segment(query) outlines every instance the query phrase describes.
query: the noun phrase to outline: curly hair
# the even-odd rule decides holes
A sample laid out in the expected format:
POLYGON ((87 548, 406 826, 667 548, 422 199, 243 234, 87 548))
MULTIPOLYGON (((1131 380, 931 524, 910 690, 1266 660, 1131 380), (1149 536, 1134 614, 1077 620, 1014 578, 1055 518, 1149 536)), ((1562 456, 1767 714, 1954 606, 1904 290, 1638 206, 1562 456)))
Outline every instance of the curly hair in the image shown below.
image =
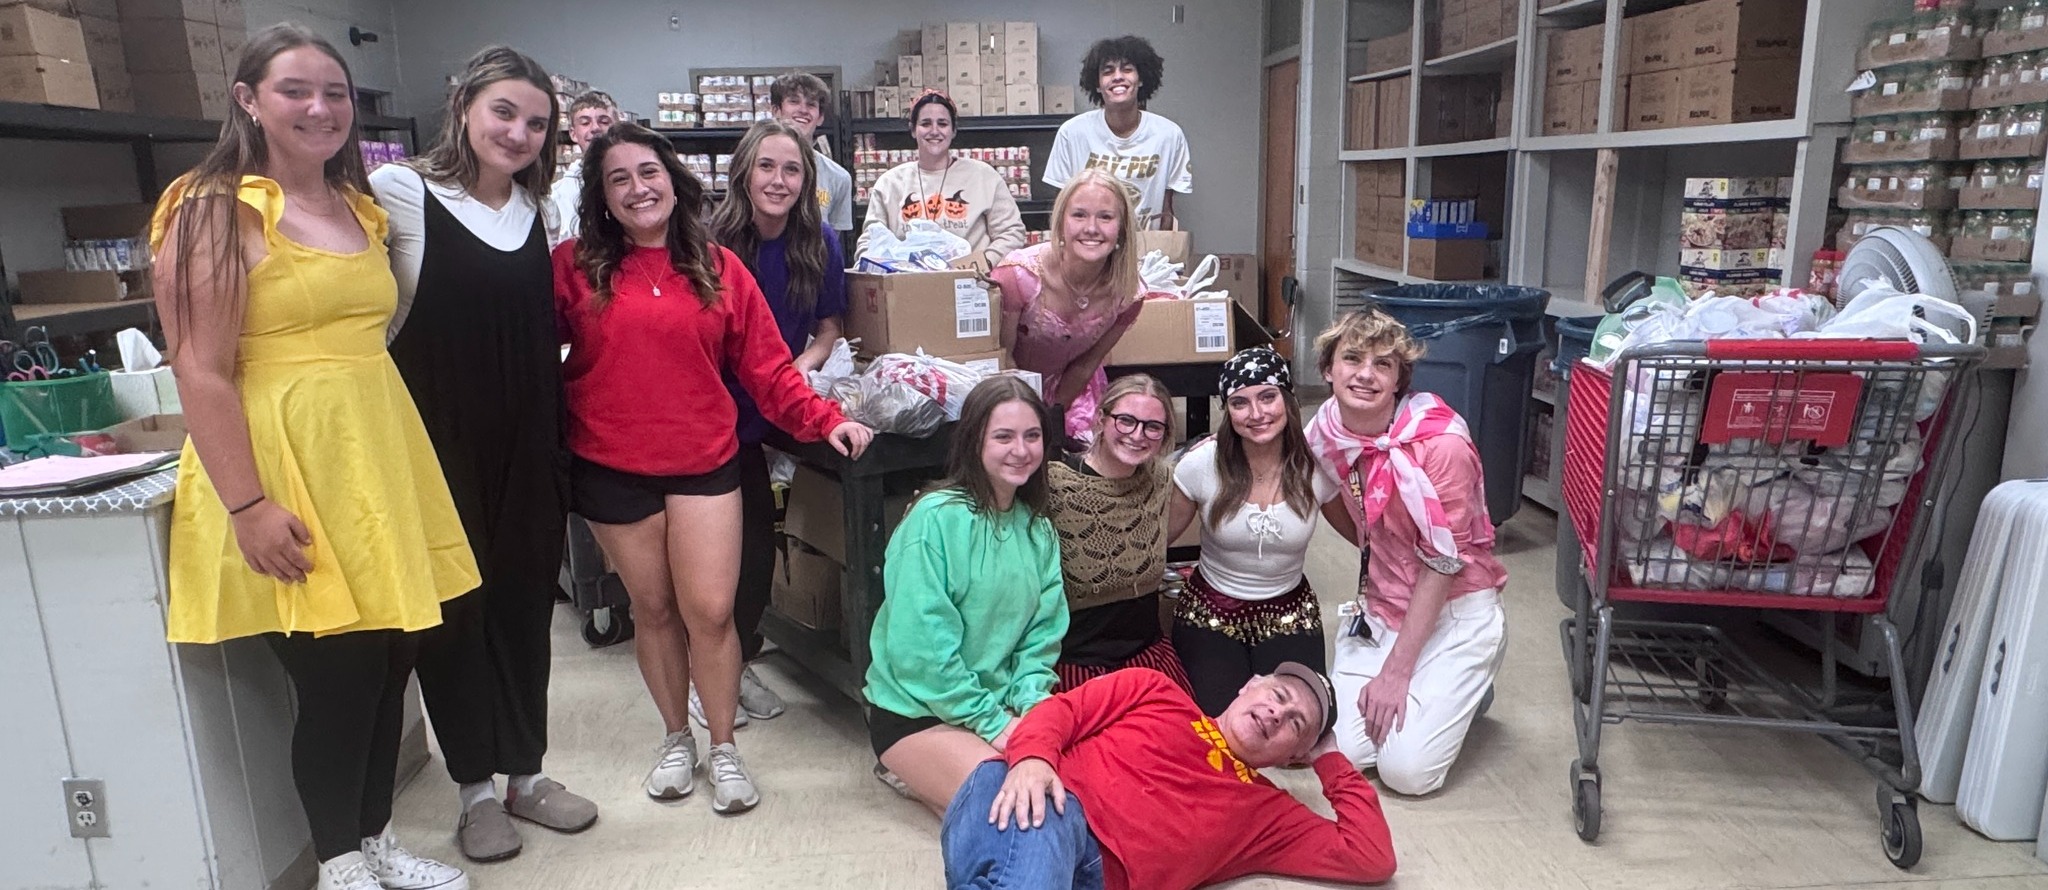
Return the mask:
POLYGON ((1092 45, 1081 62, 1079 85, 1092 103, 1100 108, 1104 103, 1100 90, 1100 77, 1103 66, 1120 62, 1127 62, 1137 69, 1139 80, 1136 99, 1140 106, 1148 103, 1163 83, 1163 59, 1146 39, 1133 35, 1126 35, 1121 37, 1101 39, 1092 45))
POLYGON ((1369 355, 1389 354, 1400 363, 1397 390, 1405 393, 1411 382, 1414 366, 1425 354, 1426 348, 1414 338, 1401 322, 1377 307, 1348 312, 1336 320, 1315 339, 1319 371, 1327 375, 1340 351, 1357 350, 1369 355))
POLYGON ((606 194, 605 157, 612 149, 625 144, 643 145, 653 152, 669 177, 676 201, 667 224, 666 245, 672 268, 691 283, 701 306, 713 306, 722 296, 717 249, 707 238, 707 227, 701 220, 706 191, 701 181, 686 169, 668 139, 641 125, 624 121, 593 138, 586 152, 585 168, 597 174, 584 176, 580 197, 581 236, 575 248, 576 266, 583 272, 593 291, 592 306, 598 312, 604 311, 614 295, 611 283, 630 247, 622 224, 611 214, 606 194))

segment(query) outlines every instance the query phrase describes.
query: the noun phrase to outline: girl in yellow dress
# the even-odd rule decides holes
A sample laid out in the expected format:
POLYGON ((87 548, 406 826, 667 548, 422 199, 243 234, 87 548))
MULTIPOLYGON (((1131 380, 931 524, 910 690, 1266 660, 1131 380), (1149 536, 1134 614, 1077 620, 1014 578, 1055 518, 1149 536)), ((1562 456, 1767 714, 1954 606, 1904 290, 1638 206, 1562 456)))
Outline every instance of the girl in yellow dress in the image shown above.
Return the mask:
POLYGON ((389 828, 404 692, 422 630, 440 623, 440 604, 479 585, 476 565, 419 415, 385 348, 385 332, 397 298, 386 250, 386 215, 370 199, 354 125, 353 86, 344 61, 331 45, 298 25, 279 24, 251 37, 234 74, 232 110, 219 142, 197 168, 174 182, 159 202, 152 228, 156 296, 192 438, 183 455, 171 530, 168 636, 172 642, 202 644, 261 635, 291 676, 298 704, 293 746, 295 780, 320 861, 320 890, 467 890, 462 870, 411 855, 398 845, 389 828))

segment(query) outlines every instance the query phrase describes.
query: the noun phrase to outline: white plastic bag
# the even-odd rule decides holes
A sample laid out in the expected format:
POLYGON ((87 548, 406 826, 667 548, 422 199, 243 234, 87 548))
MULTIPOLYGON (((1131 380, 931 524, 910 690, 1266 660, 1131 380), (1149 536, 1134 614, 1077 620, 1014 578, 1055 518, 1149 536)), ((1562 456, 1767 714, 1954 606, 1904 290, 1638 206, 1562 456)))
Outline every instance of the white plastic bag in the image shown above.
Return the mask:
POLYGON ((1696 590, 1711 590, 1728 586, 1729 571, 1716 563, 1693 560, 1666 535, 1662 534, 1637 548, 1628 548, 1622 559, 1625 570, 1636 586, 1696 590))
POLYGON ((1160 292, 1174 294, 1181 294, 1180 277, 1184 264, 1169 262, 1162 251, 1152 250, 1141 258, 1139 270, 1141 278, 1148 292, 1160 292))
POLYGON ((947 420, 959 420, 967 394, 986 376, 977 370, 948 360, 927 355, 921 349, 915 355, 896 353, 879 356, 869 366, 864 376, 904 384, 927 396, 943 407, 947 420))
POLYGON ((1853 546, 1842 552, 1807 558, 1797 563, 1786 563, 1738 570, 1730 573, 1729 584, 1734 587, 1786 595, 1831 597, 1841 599, 1855 599, 1867 596, 1875 590, 1875 569, 1870 559, 1858 548, 1853 546))
POLYGON ((900 239, 885 227, 876 227, 869 230, 867 247, 859 257, 863 268, 874 266, 876 271, 940 271, 948 268, 952 261, 968 255, 972 249, 970 243, 927 220, 914 220, 907 223, 905 235, 900 239))
POLYGON ((828 357, 817 370, 808 373, 807 379, 814 392, 821 396, 825 396, 829 393, 832 381, 836 379, 852 377, 856 372, 852 342, 843 337, 838 339, 828 357))

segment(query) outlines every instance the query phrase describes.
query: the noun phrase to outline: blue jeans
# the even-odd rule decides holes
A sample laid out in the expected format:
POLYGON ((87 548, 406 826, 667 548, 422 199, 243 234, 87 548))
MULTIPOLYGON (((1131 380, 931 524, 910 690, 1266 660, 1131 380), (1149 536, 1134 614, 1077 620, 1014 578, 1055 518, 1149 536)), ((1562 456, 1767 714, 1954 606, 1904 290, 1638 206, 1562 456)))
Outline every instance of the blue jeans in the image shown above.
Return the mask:
POLYGON ((988 814, 1008 773, 1004 762, 992 760, 979 765, 954 797, 943 819, 941 840, 948 890, 1101 890, 1104 886, 1102 852, 1086 823, 1079 800, 1070 791, 1066 796, 1066 813, 1062 815, 1052 809, 1048 800, 1044 826, 1024 829, 1013 822, 1006 831, 988 823, 988 814))

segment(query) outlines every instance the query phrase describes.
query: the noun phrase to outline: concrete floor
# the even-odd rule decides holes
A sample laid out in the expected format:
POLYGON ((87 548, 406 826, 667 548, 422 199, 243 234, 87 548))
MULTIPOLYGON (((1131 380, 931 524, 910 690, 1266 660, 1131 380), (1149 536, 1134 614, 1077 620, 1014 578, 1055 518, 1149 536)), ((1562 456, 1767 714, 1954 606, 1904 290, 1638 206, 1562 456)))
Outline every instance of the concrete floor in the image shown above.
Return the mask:
MULTIPOLYGON (((1403 888, 1868 888, 1901 886, 1982 890, 2048 889, 2048 865, 2034 857, 2033 843, 1990 843, 1960 825, 1951 807, 1922 806, 1926 857, 1912 872, 1900 872, 1886 861, 1879 847, 1873 777, 1820 739, 1762 732, 1627 724, 1608 730, 1603 746, 1605 829, 1597 845, 1581 843, 1572 831, 1567 771, 1576 750, 1556 626, 1564 612, 1553 592, 1554 518, 1530 504, 1502 528, 1498 548, 1510 570, 1507 658, 1492 711, 1476 727, 1445 790, 1424 799, 1385 798, 1401 864, 1394 885, 1403 888)), ((565 605, 557 612, 550 775, 601 804, 602 819, 589 833, 565 837, 526 825, 524 854, 504 863, 472 868, 473 885, 488 890, 594 888, 613 890, 700 887, 811 890, 942 886, 935 818, 874 781, 865 730, 857 706, 782 657, 767 658, 760 671, 791 703, 787 715, 739 730, 738 741, 764 796, 760 809, 728 819, 710 811, 708 788, 675 805, 652 802, 639 789, 662 733, 627 646, 591 651, 577 635, 577 616, 565 605)), ((457 800, 437 758, 401 795, 395 822, 411 848, 452 862, 457 800)), ((1309 574, 1331 615, 1356 578, 1357 553, 1325 529, 1311 549, 1309 574)), ((1273 771, 1274 779, 1327 814, 1312 773, 1273 771)), ((1254 877, 1227 885, 1239 889, 1321 885, 1254 877)))

